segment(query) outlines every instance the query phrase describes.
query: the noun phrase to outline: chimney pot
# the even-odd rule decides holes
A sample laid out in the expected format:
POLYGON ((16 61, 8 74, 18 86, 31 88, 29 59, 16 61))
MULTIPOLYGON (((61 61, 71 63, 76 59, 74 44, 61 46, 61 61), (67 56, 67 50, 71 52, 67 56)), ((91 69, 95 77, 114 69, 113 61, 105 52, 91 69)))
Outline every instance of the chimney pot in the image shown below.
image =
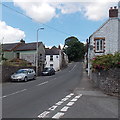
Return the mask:
POLYGON ((113 9, 111 6, 110 9, 113 9))
POLYGON ((118 10, 116 6, 113 7, 115 8, 111 7, 110 6, 109 12, 109 16, 110 18, 117 17, 118 17, 118 10))
POLYGON ((114 9, 118 8, 116 7, 118 6, 114 6, 114 9))

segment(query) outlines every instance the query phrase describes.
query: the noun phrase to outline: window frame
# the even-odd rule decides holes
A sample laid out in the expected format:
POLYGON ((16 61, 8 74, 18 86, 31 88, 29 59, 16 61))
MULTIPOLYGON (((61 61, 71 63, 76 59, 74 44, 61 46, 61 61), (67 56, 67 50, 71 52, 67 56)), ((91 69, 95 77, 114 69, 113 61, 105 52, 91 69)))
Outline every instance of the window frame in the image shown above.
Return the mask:
POLYGON ((99 37, 101 38, 94 38, 94 42, 95 48, 94 46, 95 50, 94 49, 95 53, 104 53, 105 51, 105 38, 103 37, 99 37))
POLYGON ((50 55, 50 61, 53 61, 53 55, 50 55))

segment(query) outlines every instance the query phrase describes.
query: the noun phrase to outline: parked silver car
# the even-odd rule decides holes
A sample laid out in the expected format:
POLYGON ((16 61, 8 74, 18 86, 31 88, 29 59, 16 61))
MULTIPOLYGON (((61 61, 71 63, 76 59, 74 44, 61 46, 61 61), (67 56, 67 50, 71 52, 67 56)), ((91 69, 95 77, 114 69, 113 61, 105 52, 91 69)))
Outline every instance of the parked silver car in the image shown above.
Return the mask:
POLYGON ((35 69, 21 69, 19 70, 15 73, 12 75, 11 76, 11 80, 14 81, 28 81, 30 79, 36 79, 36 74, 34 70, 35 69))

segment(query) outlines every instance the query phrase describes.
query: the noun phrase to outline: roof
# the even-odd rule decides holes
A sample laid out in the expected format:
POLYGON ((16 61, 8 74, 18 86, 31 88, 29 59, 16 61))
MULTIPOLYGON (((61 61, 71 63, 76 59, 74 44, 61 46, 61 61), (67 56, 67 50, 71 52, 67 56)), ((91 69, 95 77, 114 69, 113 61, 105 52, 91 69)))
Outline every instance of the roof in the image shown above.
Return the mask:
POLYGON ((118 21, 118 23, 119 21, 120 23, 119 18, 109 18, 106 22, 101 25, 92 35, 89 36, 91 37, 102 28, 111 20, 117 19, 118 21))
POLYGON ((59 55, 59 53, 60 49, 55 47, 55 46, 50 49, 48 48, 45 48, 45 51, 46 55, 59 55))
POLYGON ((11 51, 15 49, 15 48, 21 44, 22 43, 12 43, 8 44, 2 44, 3 51, 11 51))
MULTIPOLYGON (((26 43, 21 46, 20 45, 17 49, 16 47, 16 51, 25 51, 32 50, 36 50, 37 42, 32 42, 34 43, 26 43)), ((39 45, 43 43, 41 42, 39 42, 39 45)))

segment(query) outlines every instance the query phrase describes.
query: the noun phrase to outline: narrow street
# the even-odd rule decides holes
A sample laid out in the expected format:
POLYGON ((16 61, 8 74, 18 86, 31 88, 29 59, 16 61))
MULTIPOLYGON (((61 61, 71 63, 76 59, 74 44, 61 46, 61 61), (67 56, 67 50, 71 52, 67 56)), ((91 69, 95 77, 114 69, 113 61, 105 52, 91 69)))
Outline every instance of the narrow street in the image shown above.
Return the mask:
POLYGON ((90 85, 89 81, 86 76, 86 73, 84 72, 82 63, 78 62, 74 63, 71 63, 67 68, 60 71, 56 72, 56 74, 52 76, 41 76, 34 80, 26 82, 19 82, 7 83, 3 84, 2 89, 3 96, 2 99, 2 106, 3 118, 57 118, 55 119, 62 118, 118 118, 118 100, 116 97, 110 96, 104 94, 100 91, 96 89, 92 88, 91 83, 90 85))

